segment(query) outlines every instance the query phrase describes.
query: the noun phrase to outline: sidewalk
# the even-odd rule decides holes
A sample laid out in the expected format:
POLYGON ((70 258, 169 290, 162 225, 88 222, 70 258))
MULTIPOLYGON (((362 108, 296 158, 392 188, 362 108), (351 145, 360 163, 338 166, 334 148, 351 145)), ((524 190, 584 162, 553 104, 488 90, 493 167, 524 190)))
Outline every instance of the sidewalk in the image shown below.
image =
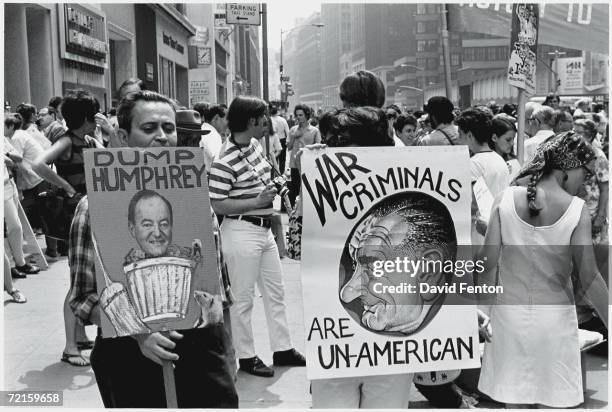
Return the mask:
MULTIPOLYGON (((64 391, 64 407, 85 408, 103 408, 92 369, 88 367, 76 368, 60 361, 64 340, 62 305, 69 286, 67 259, 63 258, 50 265, 50 269, 22 280, 14 280, 15 286, 24 292, 28 299, 27 304, 14 304, 8 294, 4 293, 4 386, 3 390, 53 390, 64 391)), ((311 400, 305 368, 284 368, 277 368, 274 378, 260 378, 239 372, 237 384, 241 408, 310 408, 311 400)), ((283 263, 288 320, 293 342, 298 351, 304 352, 304 331, 299 262, 284 258, 283 263)), ((582 408, 607 408, 607 359, 589 354, 587 358, 587 390, 582 408)), ((261 296, 256 295, 253 322, 257 353, 265 363, 272 364, 272 358, 261 296)), ((410 408, 429 408, 428 404, 419 392, 412 386, 410 408)), ((499 408, 500 404, 482 403, 479 407, 499 408)), ((95 327, 88 327, 87 332, 91 339, 95 337, 95 327)))

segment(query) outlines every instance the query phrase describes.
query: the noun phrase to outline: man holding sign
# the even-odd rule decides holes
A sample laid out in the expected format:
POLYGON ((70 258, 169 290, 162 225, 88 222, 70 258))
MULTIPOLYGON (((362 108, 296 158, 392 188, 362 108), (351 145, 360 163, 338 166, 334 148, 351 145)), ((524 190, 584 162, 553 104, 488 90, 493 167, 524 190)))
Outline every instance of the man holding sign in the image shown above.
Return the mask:
MULTIPOLYGON (((216 324, 207 328, 146 334, 102 339, 100 329, 91 357, 92 365, 105 407, 131 408, 135 407, 166 408, 161 364, 165 361, 173 361, 178 406, 185 408, 238 408, 238 398, 225 357, 227 343, 222 324, 216 324)), ((174 106, 168 98, 153 92, 143 91, 128 95, 121 101, 118 111, 119 128, 117 141, 110 143, 116 147, 128 147, 147 148, 176 146, 177 138, 174 106)), ((70 236, 70 259, 71 281, 70 304, 77 317, 85 324, 97 324, 100 328, 102 314, 95 280, 94 251, 88 201, 86 196, 78 205, 72 225, 70 236)), ((139 229, 137 220, 153 210, 145 206, 146 200, 136 200, 130 226, 139 244, 155 243, 160 247, 143 246, 143 251, 156 255, 171 243, 171 234, 165 224, 164 235, 149 237, 139 229)), ((148 201, 157 202, 160 197, 152 196, 148 201)), ((154 209, 166 215, 163 207, 154 209)))

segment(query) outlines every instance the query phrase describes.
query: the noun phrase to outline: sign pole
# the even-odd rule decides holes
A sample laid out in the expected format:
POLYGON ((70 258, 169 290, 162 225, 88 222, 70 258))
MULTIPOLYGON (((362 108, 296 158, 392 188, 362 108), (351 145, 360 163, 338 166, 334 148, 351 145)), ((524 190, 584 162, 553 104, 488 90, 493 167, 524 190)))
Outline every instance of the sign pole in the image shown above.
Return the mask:
POLYGON ((525 129, 525 110, 526 98, 525 91, 519 87, 518 92, 518 109, 517 121, 518 125, 517 130, 517 157, 520 164, 522 165, 524 160, 524 151, 525 129))
POLYGON ((266 2, 261 4, 262 24, 262 65, 263 87, 263 100, 269 103, 269 90, 268 67, 268 44, 267 21, 267 6, 266 2))
POLYGON ((163 375, 164 381, 165 392, 167 405, 168 408, 178 408, 176 392, 176 388, 174 376, 174 367, 172 361, 166 360, 162 360, 163 375))

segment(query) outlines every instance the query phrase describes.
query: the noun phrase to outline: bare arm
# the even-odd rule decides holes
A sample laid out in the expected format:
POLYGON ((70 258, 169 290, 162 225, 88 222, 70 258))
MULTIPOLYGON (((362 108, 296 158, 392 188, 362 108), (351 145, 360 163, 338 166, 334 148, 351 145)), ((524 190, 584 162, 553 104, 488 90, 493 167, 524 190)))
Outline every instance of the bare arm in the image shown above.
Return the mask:
POLYGON ((577 268, 579 268, 579 280, 584 291, 593 304, 597 313, 604 323, 607 329, 608 325, 608 289, 597 267, 596 261, 592 244, 591 225, 591 221, 589 211, 584 205, 579 223, 571 237, 571 247, 573 260, 577 268))
POLYGON ((492 212, 485 236, 484 243, 474 257, 475 260, 484 260, 485 269, 481 275, 487 275, 496 268, 500 256, 502 243, 501 232, 501 224, 499 210, 499 205, 505 192, 501 192, 497 197, 492 208, 492 212))
POLYGON ((292 150, 295 142, 295 133, 294 129, 293 129, 289 131, 289 134, 287 140, 287 148, 288 150, 292 150))
POLYGON ((272 202, 276 194, 276 189, 273 184, 269 184, 256 198, 248 199, 232 199, 228 198, 220 200, 211 199, 211 204, 215 213, 219 215, 238 215, 246 212, 265 207, 272 202))
POLYGON ((609 188, 609 182, 598 182, 598 186, 600 193, 597 209, 597 213, 593 222, 593 232, 596 233, 600 232, 604 226, 608 216, 609 188))
POLYGON ((52 170, 48 165, 48 164, 57 160, 71 145, 71 141, 69 137, 62 137, 43 153, 32 165, 33 171, 46 181, 65 190, 69 195, 74 195, 76 192, 72 186, 64 179, 52 170))

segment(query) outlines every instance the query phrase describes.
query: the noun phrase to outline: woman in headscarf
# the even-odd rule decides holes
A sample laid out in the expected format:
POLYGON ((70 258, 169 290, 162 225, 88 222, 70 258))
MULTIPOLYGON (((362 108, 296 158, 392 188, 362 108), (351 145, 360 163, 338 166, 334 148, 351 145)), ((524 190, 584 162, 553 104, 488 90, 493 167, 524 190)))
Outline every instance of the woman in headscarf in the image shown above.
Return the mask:
POLYGON ((492 342, 486 345, 478 389, 493 399, 512 407, 528 405, 545 405, 549 407, 573 407, 583 402, 577 320, 571 276, 572 262, 579 268, 580 282, 605 325, 607 326, 607 287, 597 269, 591 241, 591 217, 584 201, 576 196, 590 169, 595 153, 590 145, 573 132, 566 132, 541 145, 532 161, 523 167, 516 178, 528 178, 527 187, 513 186, 501 193, 496 200, 483 246, 476 259, 484 259, 487 266, 485 274, 497 267, 504 293, 497 295, 490 314, 493 333, 492 342))

